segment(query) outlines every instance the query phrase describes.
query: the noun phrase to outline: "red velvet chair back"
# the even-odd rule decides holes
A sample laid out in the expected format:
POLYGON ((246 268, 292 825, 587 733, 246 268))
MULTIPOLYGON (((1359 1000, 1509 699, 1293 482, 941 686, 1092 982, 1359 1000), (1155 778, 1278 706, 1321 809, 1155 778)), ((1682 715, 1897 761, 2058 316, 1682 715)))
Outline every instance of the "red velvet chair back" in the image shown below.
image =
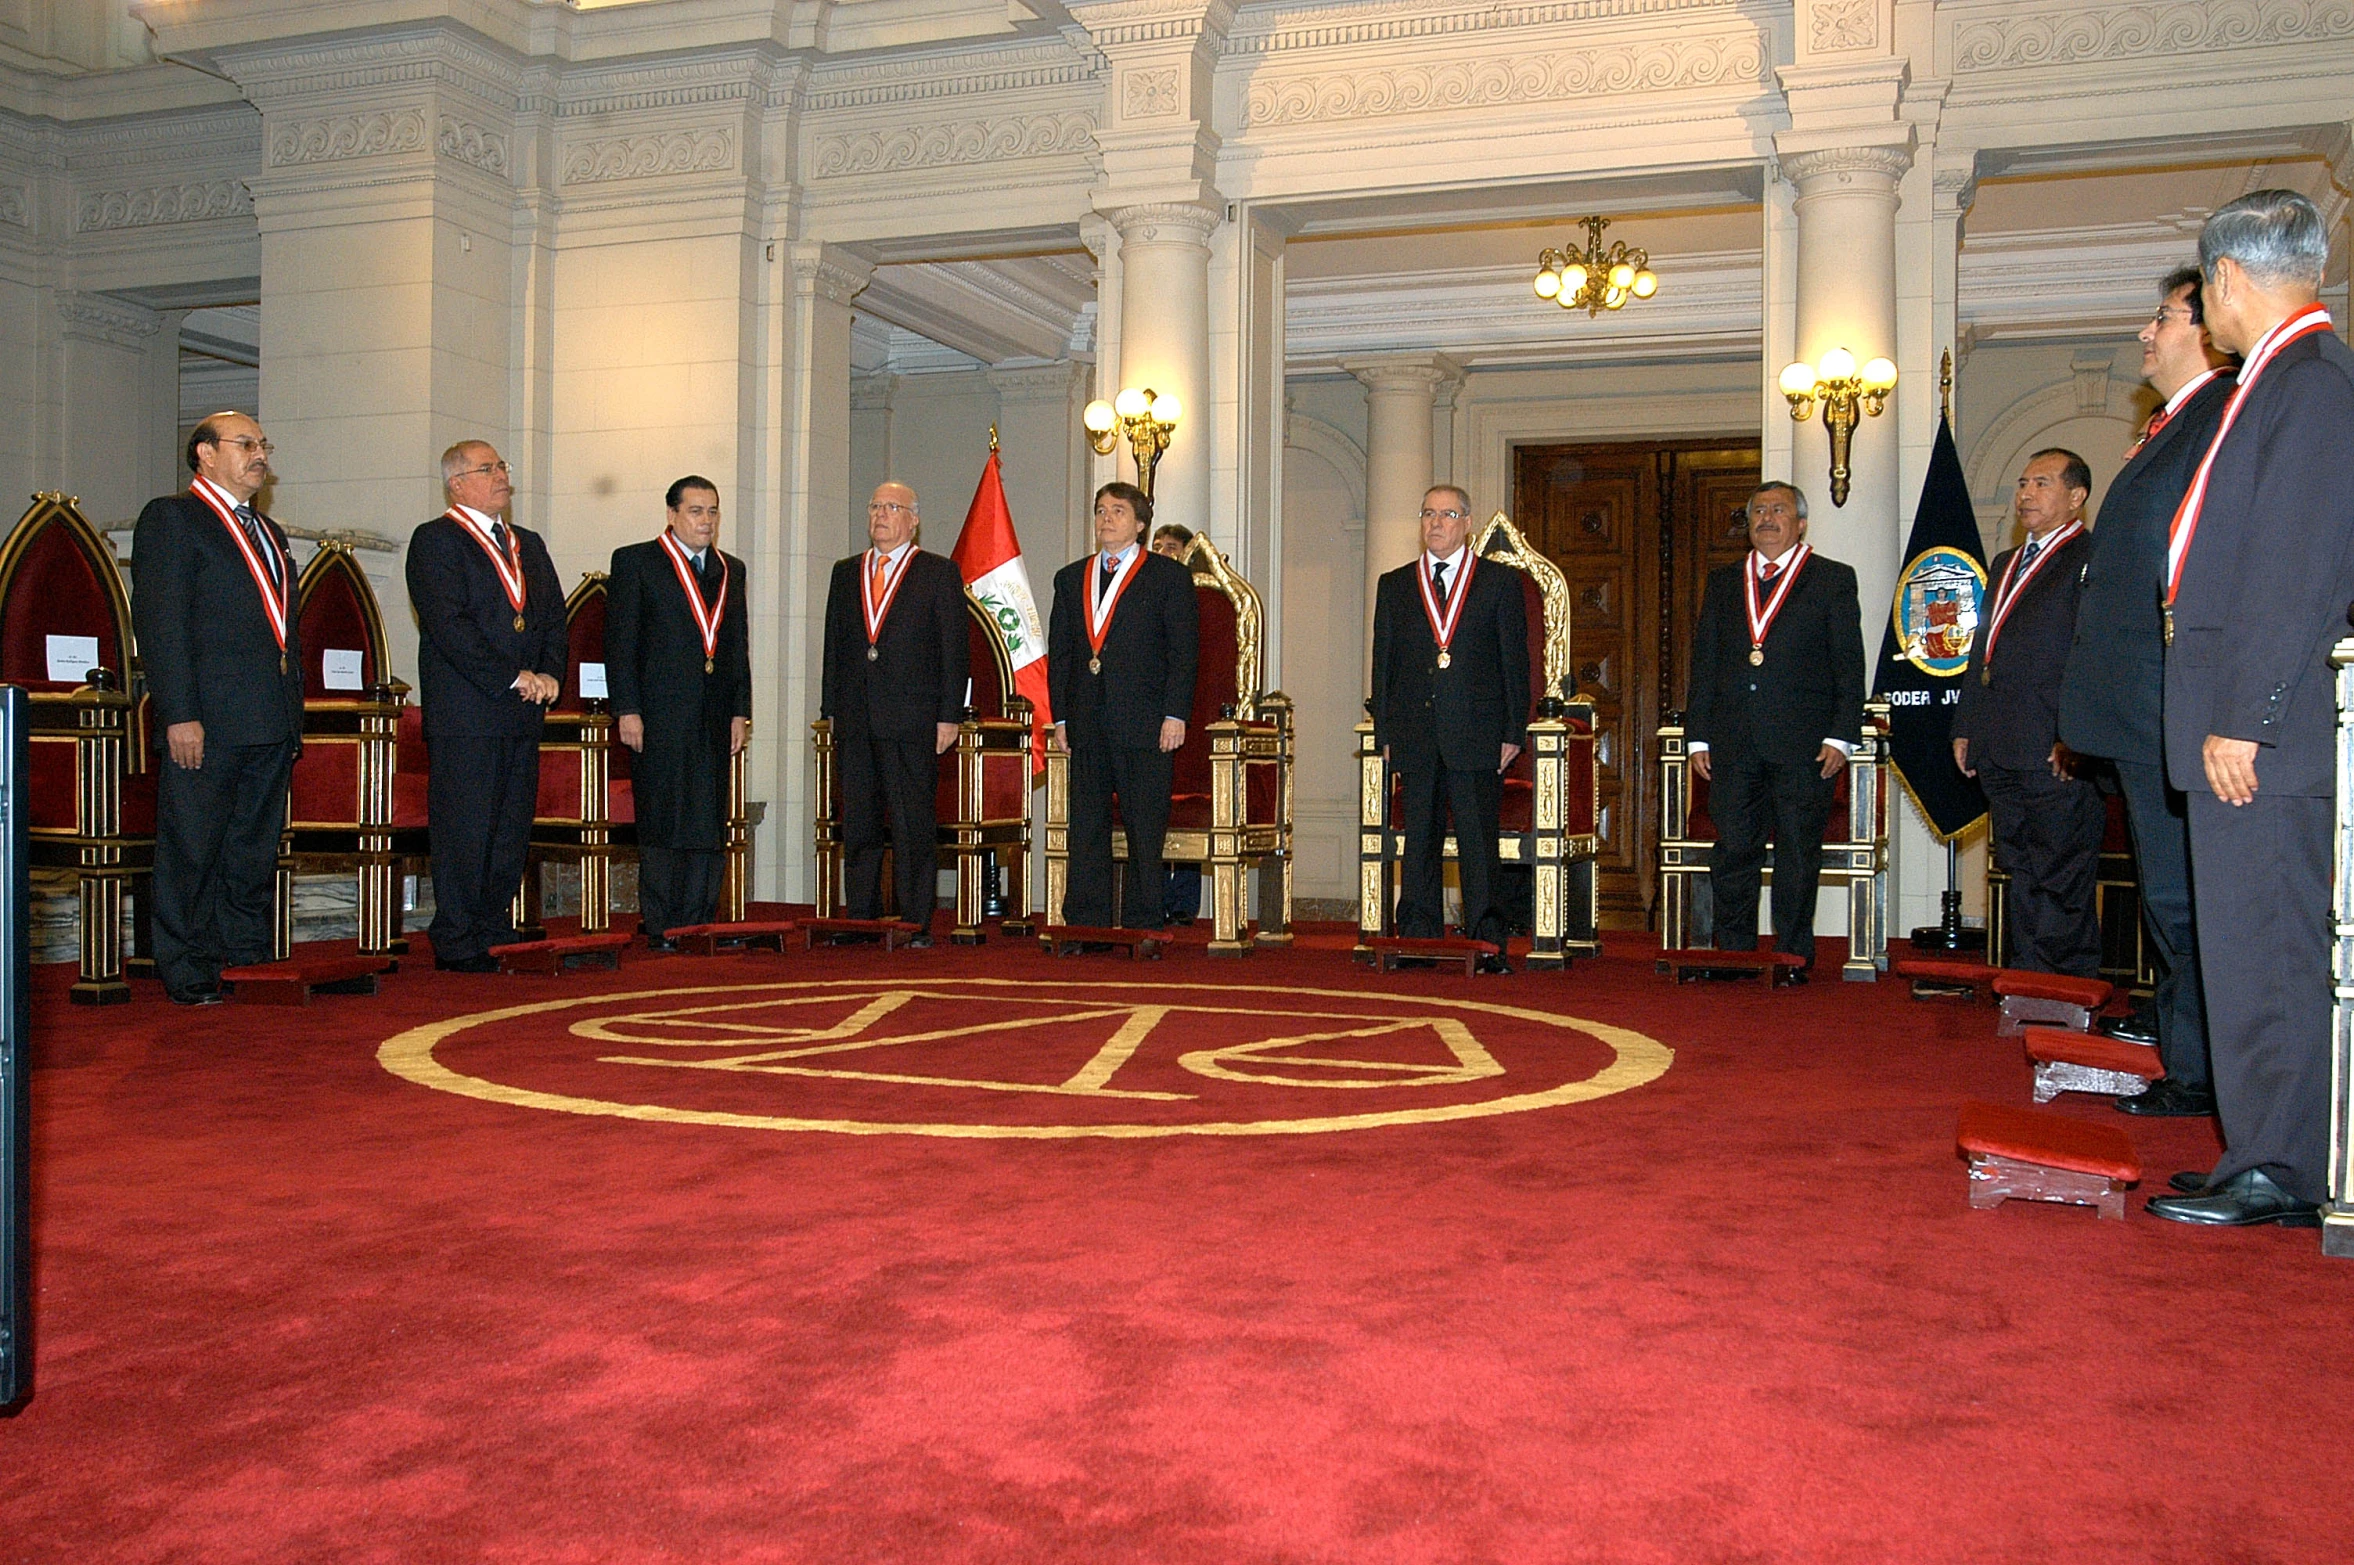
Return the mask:
POLYGON ((367 692, 385 679, 387 653, 384 626, 374 591, 351 551, 336 545, 323 546, 303 571, 298 587, 298 625, 304 653, 304 690, 306 700, 365 700, 367 692), (330 690, 325 683, 325 653, 330 649, 361 652, 360 690, 330 690))
POLYGON ((98 644, 99 665, 114 671, 119 688, 128 686, 126 646, 130 638, 129 602, 110 547, 62 496, 39 496, 0 550, 0 679, 36 691, 68 691, 85 681, 49 679, 47 637, 54 635, 94 637, 98 644))
POLYGON ((607 599, 605 573, 588 573, 568 597, 566 605, 568 645, 567 665, 560 694, 551 711, 578 714, 587 710, 587 699, 581 692, 580 679, 582 663, 603 663, 607 599))
MULTIPOLYGON (((965 600, 968 611, 968 661, 971 690, 970 706, 984 719, 1002 719, 1006 716, 1005 703, 1013 684, 1007 657, 986 615, 986 610, 968 593, 965 600)), ((939 758, 935 800, 937 818, 944 822, 956 819, 958 802, 957 754, 953 747, 939 758)), ((1018 805, 1018 800, 993 800, 989 811, 994 817, 1004 805, 1018 805)), ((834 811, 839 818, 839 774, 837 770, 834 811)))
POLYGON ((1249 698, 1237 690, 1237 636, 1239 616, 1233 602, 1213 578, 1197 573, 1194 579, 1199 631, 1199 649, 1193 701, 1184 742, 1174 757, 1173 796, 1208 796, 1210 789, 1209 725, 1220 720, 1225 706, 1245 706, 1249 698))
MULTIPOLYGON (((1714 842, 1717 835, 1708 811, 1709 781, 1687 770, 1689 808, 1684 840, 1714 842)), ((1822 839, 1826 844, 1850 841, 1849 821, 1850 789, 1853 766, 1841 768, 1834 780, 1833 803, 1824 825, 1822 839)), ((1887 801, 1884 795, 1878 800, 1881 818, 1876 824, 1875 836, 1884 831, 1887 801)))

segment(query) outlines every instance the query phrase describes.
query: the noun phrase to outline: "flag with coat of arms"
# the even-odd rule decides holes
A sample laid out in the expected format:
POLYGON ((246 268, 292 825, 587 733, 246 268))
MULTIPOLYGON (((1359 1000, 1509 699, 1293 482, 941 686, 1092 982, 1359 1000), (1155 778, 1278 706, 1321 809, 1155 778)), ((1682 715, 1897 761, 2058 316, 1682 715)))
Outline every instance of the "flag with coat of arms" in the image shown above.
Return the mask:
POLYGON ((952 554, 968 590, 982 606, 1013 671, 1017 694, 1031 702, 1035 715, 1032 746, 1033 775, 1044 770, 1045 736, 1052 722, 1047 674, 1045 626, 1037 607, 1002 484, 999 455, 993 429, 990 453, 952 554))

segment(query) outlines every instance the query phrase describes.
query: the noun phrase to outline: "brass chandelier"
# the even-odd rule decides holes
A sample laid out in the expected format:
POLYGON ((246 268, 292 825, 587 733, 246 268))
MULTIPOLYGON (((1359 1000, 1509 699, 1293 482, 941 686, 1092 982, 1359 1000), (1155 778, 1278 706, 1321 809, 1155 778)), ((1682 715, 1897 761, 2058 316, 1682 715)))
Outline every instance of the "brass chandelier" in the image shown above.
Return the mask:
POLYGON ((1590 216, 1582 220, 1588 236, 1584 250, 1543 249, 1532 285, 1537 297, 1557 302, 1564 310, 1585 306, 1590 316, 1622 308, 1629 299, 1649 299, 1657 292, 1659 279, 1649 268, 1648 250, 1630 248, 1622 241, 1613 241, 1606 251, 1602 243, 1602 231, 1611 223, 1607 217, 1590 216))

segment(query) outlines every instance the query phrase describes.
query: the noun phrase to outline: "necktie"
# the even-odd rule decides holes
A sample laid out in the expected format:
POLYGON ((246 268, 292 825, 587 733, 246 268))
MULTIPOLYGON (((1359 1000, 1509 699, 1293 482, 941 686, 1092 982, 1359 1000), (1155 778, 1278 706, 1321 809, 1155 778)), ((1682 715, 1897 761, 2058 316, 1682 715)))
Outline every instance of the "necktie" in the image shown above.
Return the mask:
POLYGON ((283 566, 274 544, 256 512, 250 504, 239 504, 234 512, 244 527, 250 541, 262 557, 270 562, 273 576, 283 580, 283 566))
POLYGON ((1099 596, 1108 595, 1114 588, 1117 577, 1117 565, 1114 558, 1106 557, 1103 562, 1099 596))
POLYGON ((2023 572, 2032 565, 2040 551, 2043 540, 2038 537, 2031 537, 2024 546, 2020 557, 2019 568, 2023 572))
POLYGON ((2129 461, 2165 426, 2172 416, 2171 410, 2162 406, 2153 415, 2141 433, 2126 452, 2125 460, 2129 461))
POLYGON ((1447 600, 1447 590, 1446 573, 1449 567, 1448 562, 1435 560, 1432 567, 1434 597, 1443 608, 1447 600))
POLYGON ((1781 568, 1779 561, 1772 561, 1764 564, 1761 570, 1760 577, 1762 583, 1769 584, 1775 580, 1781 568))
POLYGON ((489 535, 495 547, 503 553, 507 551, 507 534, 501 522, 494 518, 491 522, 489 530, 489 535))

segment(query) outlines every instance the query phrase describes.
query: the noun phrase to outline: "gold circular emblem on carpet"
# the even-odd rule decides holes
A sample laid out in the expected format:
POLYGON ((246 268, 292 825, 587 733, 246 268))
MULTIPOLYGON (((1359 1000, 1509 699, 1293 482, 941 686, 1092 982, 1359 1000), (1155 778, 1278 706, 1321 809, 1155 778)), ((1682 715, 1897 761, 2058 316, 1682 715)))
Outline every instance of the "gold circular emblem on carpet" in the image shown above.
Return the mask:
POLYGON ((1016 1139, 1309 1134, 1466 1119, 1560 1107, 1622 1092, 1656 1079, 1673 1063, 1673 1050, 1639 1032, 1533 1008, 1467 999, 1234 984, 867 978, 687 987, 554 999, 469 1014, 412 1028, 382 1043, 378 1060, 392 1073, 419 1085, 514 1106, 644 1120, 771 1130, 1016 1139))

